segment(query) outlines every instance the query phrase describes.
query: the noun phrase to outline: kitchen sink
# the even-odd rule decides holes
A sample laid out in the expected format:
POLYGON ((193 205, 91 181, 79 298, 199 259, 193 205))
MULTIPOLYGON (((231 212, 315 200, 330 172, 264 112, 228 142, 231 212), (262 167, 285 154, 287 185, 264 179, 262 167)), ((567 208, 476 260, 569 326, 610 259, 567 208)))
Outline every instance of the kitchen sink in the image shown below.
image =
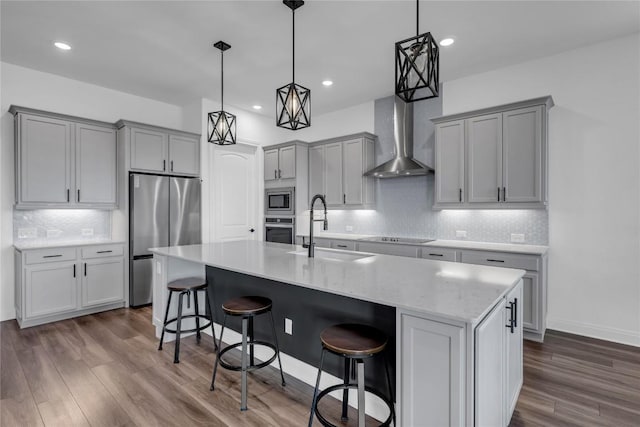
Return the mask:
MULTIPOLYGON (((315 250, 315 258, 319 258, 324 259, 338 261, 356 261, 361 259, 368 258, 374 256, 373 254, 364 254, 352 253, 334 250, 317 248, 315 250)), ((306 250, 287 252, 291 254, 303 256, 308 256, 308 250, 304 249, 306 250)))

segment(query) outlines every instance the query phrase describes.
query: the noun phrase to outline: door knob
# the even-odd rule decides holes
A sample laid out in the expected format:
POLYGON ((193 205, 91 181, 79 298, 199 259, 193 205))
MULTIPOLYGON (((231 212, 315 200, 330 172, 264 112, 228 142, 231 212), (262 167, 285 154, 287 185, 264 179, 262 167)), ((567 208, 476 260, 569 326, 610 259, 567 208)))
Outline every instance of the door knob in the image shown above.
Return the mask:
POLYGON ((255 229, 253 228, 252 227, 249 231, 253 233, 254 231, 255 233, 255 229))

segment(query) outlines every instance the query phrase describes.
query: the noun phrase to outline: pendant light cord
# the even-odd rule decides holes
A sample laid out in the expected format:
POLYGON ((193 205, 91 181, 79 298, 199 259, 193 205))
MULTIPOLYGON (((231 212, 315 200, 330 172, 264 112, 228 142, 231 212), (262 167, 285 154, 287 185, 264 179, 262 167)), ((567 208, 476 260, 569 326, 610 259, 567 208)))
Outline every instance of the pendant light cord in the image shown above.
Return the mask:
POLYGON ((295 85, 295 9, 292 9, 292 81, 295 85))
POLYGON ((416 0, 416 35, 417 37, 420 33, 419 32, 419 0, 416 0))
POLYGON ((224 111, 224 61, 224 52, 222 49, 221 54, 221 110, 224 111))

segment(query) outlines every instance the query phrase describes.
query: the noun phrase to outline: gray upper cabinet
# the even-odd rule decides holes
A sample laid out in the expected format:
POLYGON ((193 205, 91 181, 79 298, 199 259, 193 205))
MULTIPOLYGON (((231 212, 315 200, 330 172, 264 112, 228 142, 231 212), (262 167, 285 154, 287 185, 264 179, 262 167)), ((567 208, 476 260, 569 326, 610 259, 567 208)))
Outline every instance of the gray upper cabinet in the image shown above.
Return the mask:
POLYGON ((545 208, 547 201, 547 125, 548 110, 553 106, 553 99, 548 96, 506 105, 432 119, 436 125, 436 191, 434 208, 545 208), (462 169, 462 180, 466 182, 466 192, 463 185, 459 184, 457 198, 453 198, 456 180, 460 178, 460 161, 457 157, 460 138, 464 139, 462 169), (461 132, 462 122, 465 129, 461 132))
POLYGON ((172 175, 199 176, 200 172, 200 135, 187 132, 123 120, 121 120, 115 124, 119 131, 119 137, 123 141, 119 144, 127 155, 128 162, 126 170, 172 175))
POLYGON ((78 204, 96 205, 100 204, 116 206, 116 153, 114 142, 116 137, 115 129, 81 124, 77 124, 76 129, 76 145, 75 150, 76 156, 76 192, 74 196, 78 204))
POLYGON ((199 139, 195 138, 173 135, 169 135, 169 171, 173 174, 198 175, 200 167, 200 157, 199 153, 200 149, 200 143, 199 139))
POLYGON ((374 166, 374 134, 362 133, 323 141, 313 142, 309 150, 309 184, 310 194, 325 194, 328 207, 333 208, 347 209, 372 207, 375 202, 375 182, 373 178, 365 177, 364 173, 374 166))
POLYGON ((278 180, 278 149, 272 149, 270 150, 265 150, 264 155, 264 180, 267 181, 278 180))
POLYGON ((296 179, 296 144, 292 142, 292 144, 270 149, 264 150, 264 181, 275 181, 283 179, 296 179))
POLYGON ((467 132, 467 143, 466 147, 467 157, 468 203, 486 203, 499 202, 499 192, 502 186, 502 113, 476 117, 466 120, 467 132))
POLYGON ((130 147, 131 169, 133 170, 153 172, 166 172, 167 168, 166 160, 168 156, 168 137, 167 133, 146 129, 131 128, 131 143, 130 147))
POLYGON ((465 190, 464 177, 464 164, 465 124, 463 120, 436 124, 435 172, 436 176, 435 200, 436 204, 441 203, 462 203, 465 190))
POLYGON ((25 108, 12 106, 9 111, 15 115, 16 185, 16 208, 21 209, 50 208, 87 208, 114 209, 117 203, 116 154, 116 136, 114 126, 106 123, 25 108))

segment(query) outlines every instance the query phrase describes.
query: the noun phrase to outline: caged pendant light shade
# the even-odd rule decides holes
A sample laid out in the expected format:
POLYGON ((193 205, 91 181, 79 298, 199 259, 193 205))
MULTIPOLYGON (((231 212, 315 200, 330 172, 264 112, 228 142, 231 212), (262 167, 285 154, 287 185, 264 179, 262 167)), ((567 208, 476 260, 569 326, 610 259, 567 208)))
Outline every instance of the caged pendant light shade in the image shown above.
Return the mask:
POLYGON ((305 1, 295 0, 284 0, 283 3, 292 10, 292 17, 293 21, 292 30, 292 57, 293 61, 292 74, 292 82, 276 90, 276 126, 294 130, 302 129, 311 126, 310 105, 310 100, 311 94, 310 90, 300 85, 295 83, 295 10, 303 5, 305 1))
POLYGON ((396 57, 395 75, 396 77, 395 94, 407 103, 439 96, 439 48, 430 32, 419 34, 419 0, 416 0, 416 36, 395 43, 396 57))
POLYGON ((221 110, 208 113, 208 141, 220 145, 231 145, 236 144, 236 116, 225 111, 224 110, 224 52, 232 47, 223 41, 219 41, 212 45, 221 51, 221 110))

